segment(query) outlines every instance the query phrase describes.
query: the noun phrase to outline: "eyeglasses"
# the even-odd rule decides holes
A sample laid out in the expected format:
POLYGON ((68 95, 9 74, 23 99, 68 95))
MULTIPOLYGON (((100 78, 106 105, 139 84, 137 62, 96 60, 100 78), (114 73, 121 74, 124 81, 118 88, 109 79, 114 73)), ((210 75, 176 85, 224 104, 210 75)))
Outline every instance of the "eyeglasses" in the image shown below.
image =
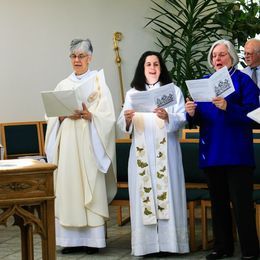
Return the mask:
POLYGON ((74 59, 78 58, 78 60, 81 60, 88 56, 89 55, 81 54, 78 55, 72 54, 69 56, 72 60, 76 60, 74 59))
POLYGON ((218 57, 222 58, 226 56, 228 53, 221 52, 219 53, 213 53, 212 58, 217 58, 218 57))
POLYGON ((253 56, 254 53, 252 52, 244 52, 244 56, 253 56))

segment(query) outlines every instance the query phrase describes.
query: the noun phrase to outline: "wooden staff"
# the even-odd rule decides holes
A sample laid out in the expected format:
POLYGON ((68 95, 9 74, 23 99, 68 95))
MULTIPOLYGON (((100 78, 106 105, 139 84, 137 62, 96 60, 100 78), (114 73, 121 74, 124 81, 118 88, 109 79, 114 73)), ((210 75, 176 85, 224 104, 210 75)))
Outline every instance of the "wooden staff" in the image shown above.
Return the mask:
POLYGON ((118 40, 119 41, 121 41, 122 37, 122 33, 120 32, 115 32, 114 35, 113 39, 114 45, 114 49, 116 54, 116 58, 115 61, 118 67, 119 78, 120 82, 120 87, 121 93, 122 105, 124 102, 124 90, 122 74, 121 67, 121 58, 119 54, 118 40))

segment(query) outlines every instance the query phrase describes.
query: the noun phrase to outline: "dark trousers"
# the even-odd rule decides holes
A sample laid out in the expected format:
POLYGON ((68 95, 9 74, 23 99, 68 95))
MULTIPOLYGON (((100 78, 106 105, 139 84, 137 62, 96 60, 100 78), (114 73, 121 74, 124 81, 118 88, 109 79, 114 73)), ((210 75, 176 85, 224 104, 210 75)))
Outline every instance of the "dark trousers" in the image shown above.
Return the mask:
POLYGON ((259 251, 259 247, 256 227, 254 206, 253 201, 253 168, 249 167, 233 166, 226 166, 224 167, 211 167, 204 169, 208 179, 208 185, 211 198, 212 209, 212 220, 214 239, 215 239, 214 246, 214 250, 229 253, 233 253, 234 249, 234 245, 232 229, 232 216, 230 204, 231 201, 236 222, 242 255, 247 256, 258 255, 259 251))

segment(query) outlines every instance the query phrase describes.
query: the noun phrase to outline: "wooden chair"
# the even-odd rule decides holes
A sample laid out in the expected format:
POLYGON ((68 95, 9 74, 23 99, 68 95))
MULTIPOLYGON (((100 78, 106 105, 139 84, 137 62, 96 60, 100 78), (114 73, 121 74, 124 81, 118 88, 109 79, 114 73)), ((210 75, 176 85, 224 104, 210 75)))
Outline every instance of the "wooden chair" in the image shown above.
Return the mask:
MULTIPOLYGON (((213 245, 214 238, 209 236, 208 227, 208 220, 212 217, 209 217, 208 210, 209 209, 211 208, 211 202, 209 194, 205 194, 207 195, 201 200, 201 210, 202 228, 202 249, 205 250, 209 250, 213 245)), ((235 218, 233 212, 232 210, 232 221, 233 237, 235 242, 237 239, 237 231, 235 222, 235 218)), ((232 208, 232 203, 230 203, 230 207, 232 208)))
POLYGON ((203 250, 207 250, 211 248, 213 244, 213 238, 209 238, 208 225, 208 218, 209 220, 208 209, 212 208, 211 207, 211 203, 210 198, 208 193, 208 196, 205 196, 201 201, 201 225, 202 243, 202 248, 203 250))
POLYGON ((45 153, 45 138, 47 127, 47 122, 45 121, 39 121, 40 134, 41 146, 41 148, 44 155, 45 153))
POLYGON ((189 238, 190 250, 193 252, 201 248, 201 244, 198 245, 196 242, 196 214, 195 210, 200 207, 202 198, 207 191, 206 189, 198 188, 187 188, 186 186, 186 198, 188 211, 189 231, 189 238))
POLYGON ((199 129, 183 129, 181 138, 180 142, 182 153, 182 158, 184 170, 186 191, 186 198, 188 211, 189 233, 190 247, 191 251, 197 251, 201 246, 201 244, 197 245, 196 240, 196 220, 197 218, 195 210, 200 209, 201 201, 202 197, 208 192, 207 190, 206 179, 203 173, 199 168, 198 164, 199 154, 199 149, 198 145, 199 141, 199 129))
POLYGON ((197 129, 183 129, 182 132, 181 137, 181 141, 187 143, 199 143, 199 128, 195 128, 197 129))
POLYGON ((253 140, 254 144, 258 144, 257 143, 259 144, 260 142, 260 129, 253 129, 253 140))
POLYGON ((260 190, 258 189, 253 191, 253 197, 255 205, 256 222, 256 225, 258 238, 260 238, 260 190))
POLYGON ((4 159, 9 159, 16 158, 24 156, 39 156, 43 155, 43 150, 42 150, 40 134, 40 129, 39 122, 15 122, 11 123, 2 123, 0 127, 1 127, 1 139, 5 150, 4 155, 4 159))
POLYGON ((116 151, 117 173, 117 189, 118 187, 117 193, 110 205, 113 205, 118 207, 117 212, 117 222, 120 226, 130 221, 130 206, 129 202, 128 183, 128 162, 129 154, 131 143, 131 139, 117 139, 116 142, 116 151), (126 207, 128 211, 127 217, 123 218, 123 208, 126 207))

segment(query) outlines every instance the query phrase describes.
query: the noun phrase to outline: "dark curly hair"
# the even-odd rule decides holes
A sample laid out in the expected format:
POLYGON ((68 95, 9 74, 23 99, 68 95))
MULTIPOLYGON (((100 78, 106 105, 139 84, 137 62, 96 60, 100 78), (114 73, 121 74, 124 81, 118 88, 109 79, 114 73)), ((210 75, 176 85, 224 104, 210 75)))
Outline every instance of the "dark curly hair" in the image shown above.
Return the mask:
POLYGON ((136 89, 140 91, 144 91, 146 90, 145 83, 146 85, 146 81, 144 71, 144 67, 145 61, 148 55, 149 56, 154 55, 158 57, 161 69, 161 72, 159 78, 160 83, 163 85, 167 84, 172 82, 172 80, 165 64, 160 53, 153 51, 145 51, 147 52, 143 53, 138 62, 138 64, 135 71, 134 77, 131 83, 131 87, 136 89))

